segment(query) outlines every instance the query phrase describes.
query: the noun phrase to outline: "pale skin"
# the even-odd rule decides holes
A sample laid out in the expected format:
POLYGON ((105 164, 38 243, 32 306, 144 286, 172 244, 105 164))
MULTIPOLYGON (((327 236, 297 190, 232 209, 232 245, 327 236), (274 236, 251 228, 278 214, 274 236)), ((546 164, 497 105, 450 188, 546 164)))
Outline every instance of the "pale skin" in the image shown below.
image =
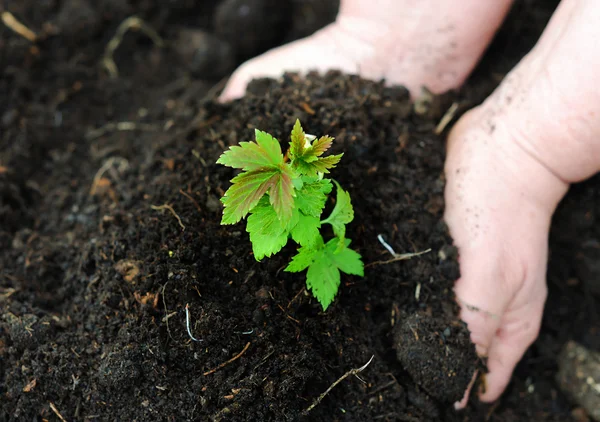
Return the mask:
MULTIPOLYGON (((454 288, 461 308, 461 317, 467 324, 479 354, 488 358, 487 390, 478 393, 481 401, 495 401, 505 390, 515 366, 538 335, 547 292, 546 273, 548 232, 552 214, 571 184, 588 178, 600 170, 600 42, 600 3, 596 0, 562 0, 536 46, 506 77, 496 90, 485 102, 462 117, 449 134, 445 172, 447 177, 445 218, 460 253, 461 276, 454 288)), ((241 97, 250 78, 265 76, 279 77, 285 70, 298 71, 337 69, 375 79, 385 78, 389 84, 403 84, 417 97, 423 85, 437 93, 461 86, 474 67, 510 8, 511 0, 462 0, 459 7, 455 0, 342 0, 337 21, 312 36, 271 51, 242 65, 233 75, 221 98, 225 100, 241 97)), ((457 407, 464 407, 469 392, 457 407)))

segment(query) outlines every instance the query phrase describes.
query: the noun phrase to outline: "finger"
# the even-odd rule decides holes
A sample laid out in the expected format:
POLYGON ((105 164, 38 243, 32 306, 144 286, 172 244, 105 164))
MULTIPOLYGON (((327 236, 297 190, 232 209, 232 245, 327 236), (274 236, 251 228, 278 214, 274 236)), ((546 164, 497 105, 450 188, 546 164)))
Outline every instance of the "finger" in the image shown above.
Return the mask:
POLYGON ((234 99, 242 96, 249 81, 259 77, 278 77, 285 71, 304 73, 310 70, 324 71, 334 69, 376 80, 385 79, 387 84, 400 84, 406 86, 413 95, 418 95, 423 85, 435 93, 440 93, 461 85, 472 69, 487 46, 508 10, 512 0, 498 0, 490 4, 484 4, 479 0, 464 0, 459 9, 452 0, 428 0, 424 1, 406 0, 346 0, 341 2, 340 12, 335 22, 312 36, 278 48, 245 63, 232 76, 221 97, 222 101, 234 99))
POLYGON ((312 70, 323 72, 332 69, 337 69, 347 73, 358 73, 357 62, 349 57, 347 50, 339 47, 348 44, 354 45, 355 50, 354 54, 359 57, 369 47, 355 40, 338 40, 338 30, 331 25, 319 31, 311 37, 294 42, 272 50, 258 57, 248 61, 238 68, 229 80, 226 87, 220 97, 220 101, 229 101, 243 96, 248 84, 252 79, 265 77, 276 78, 280 77, 285 71, 303 73, 312 70))
MULTIPOLYGON (((545 290, 537 296, 538 300, 528 305, 527 309, 522 308, 515 310, 514 316, 509 315, 504 318, 508 320, 496 334, 490 347, 487 363, 489 372, 486 376, 486 389, 480 396, 480 400, 487 402, 495 401, 504 391, 510 380, 514 369, 528 348, 535 340, 539 333, 546 294, 545 290)), ((533 283, 545 287, 545 282, 533 283)))
POLYGON ((463 409, 467 406, 471 391, 478 376, 479 371, 475 371, 462 399, 458 402, 454 403, 454 406, 455 410, 459 410, 463 409))

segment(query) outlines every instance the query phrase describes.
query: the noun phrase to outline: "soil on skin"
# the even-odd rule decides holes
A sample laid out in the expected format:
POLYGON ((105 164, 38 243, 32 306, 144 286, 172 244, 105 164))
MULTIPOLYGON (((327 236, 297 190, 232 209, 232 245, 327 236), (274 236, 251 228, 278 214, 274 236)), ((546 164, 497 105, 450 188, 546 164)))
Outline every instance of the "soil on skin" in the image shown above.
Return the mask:
MULTIPOLYGON (((557 355, 565 342, 571 338, 597 350, 600 342, 593 283, 599 272, 594 259, 598 235, 598 179, 577 186, 559 209, 553 229, 548 279, 550 291, 541 337, 524 356, 503 399, 490 407, 472 399, 467 410, 456 414, 451 404, 460 397, 478 362, 464 326, 458 319, 451 286, 459 274, 455 251, 443 221, 443 136, 433 132, 443 113, 454 100, 464 109, 482 100, 539 35, 553 8, 520 1, 485 59, 463 91, 413 107, 404 88, 385 88, 382 83, 334 73, 253 82, 246 97, 229 105, 215 102, 216 80, 249 55, 317 29, 335 17, 335 2, 286 2, 275 38, 253 33, 237 46, 225 30, 242 6, 251 8, 241 18, 249 19, 270 1, 140 2, 67 0, 9 3, 9 10, 44 38, 34 46, 5 27, 0 28, 1 57, 0 236, 0 421, 41 420, 145 420, 502 421, 571 421, 574 410, 554 383, 557 355), (309 133, 335 136, 334 153, 345 152, 341 164, 332 174, 351 194, 356 216, 347 233, 367 265, 365 278, 344 276, 338 297, 326 313, 305 288, 303 275, 281 271, 295 251, 291 243, 278 256, 257 263, 243 225, 220 226, 221 198, 235 172, 214 162, 226 147, 252 138, 254 128, 269 131, 285 145, 296 117, 309 133), (114 56, 120 76, 111 79, 99 63, 108 42, 124 18, 136 13, 168 42, 160 49, 141 32, 127 32, 114 56), (362 366, 374 357, 365 370, 340 382, 306 416, 302 413, 345 372, 362 366), (411 260, 388 262, 391 256, 377 239, 379 233, 399 253, 430 251, 411 260), (219 63, 205 74, 207 57, 219 63), (189 28, 206 31, 189 37, 189 28)), ((244 21, 238 27, 256 33, 257 23, 244 21)))

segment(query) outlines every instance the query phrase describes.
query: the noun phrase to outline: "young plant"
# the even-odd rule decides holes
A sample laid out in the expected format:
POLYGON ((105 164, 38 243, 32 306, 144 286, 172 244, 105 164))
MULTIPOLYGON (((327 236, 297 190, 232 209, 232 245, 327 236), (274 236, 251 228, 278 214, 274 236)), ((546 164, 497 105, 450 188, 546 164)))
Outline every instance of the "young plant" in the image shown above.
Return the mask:
POLYGON ((343 154, 322 156, 332 146, 333 138, 328 136, 317 137, 306 134, 297 119, 292 131, 289 150, 283 155, 279 141, 267 133, 255 129, 255 142, 242 142, 237 146, 232 146, 220 156, 217 163, 243 171, 231 180, 232 185, 221 199, 224 209, 221 224, 235 224, 248 215, 246 229, 250 236, 255 259, 259 261, 280 251, 291 237, 300 247, 284 271, 298 272, 308 269, 306 276, 307 287, 319 301, 325 311, 332 302, 340 286, 340 271, 349 274, 364 276, 364 268, 360 254, 349 248, 350 240, 345 237, 345 226, 353 220, 354 214, 349 194, 336 182, 324 177, 340 160, 343 154), (334 183, 336 188, 336 203, 329 216, 323 220, 322 216, 328 195, 332 190, 334 183), (331 225, 335 237, 326 242, 319 231, 325 223, 331 225))

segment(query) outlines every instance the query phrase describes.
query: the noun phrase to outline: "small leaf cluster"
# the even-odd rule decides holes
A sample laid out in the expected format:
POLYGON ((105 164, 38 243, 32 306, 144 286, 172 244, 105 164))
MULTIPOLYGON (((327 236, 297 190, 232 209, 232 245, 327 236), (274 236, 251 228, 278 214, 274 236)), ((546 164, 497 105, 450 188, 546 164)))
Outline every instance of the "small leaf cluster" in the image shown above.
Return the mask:
POLYGON ((247 217, 246 229, 249 234, 255 259, 259 261, 280 251, 291 239, 299 245, 297 253, 284 271, 299 272, 307 270, 306 277, 307 287, 319 301, 325 311, 332 302, 339 288, 341 276, 339 271, 349 274, 364 276, 364 267, 360 254, 349 248, 350 239, 346 238, 346 225, 352 221, 354 216, 350 195, 335 181, 325 177, 339 162, 343 154, 323 156, 332 145, 333 138, 329 136, 316 137, 305 133, 300 123, 297 119, 292 131, 289 149, 284 156, 279 141, 266 132, 255 130, 255 142, 244 142, 231 147, 220 156, 217 163, 243 171, 231 180, 232 184, 221 200, 224 206, 221 224, 234 224, 247 217), (322 218, 328 196, 336 185, 336 203, 328 218, 322 218), (321 230, 326 223, 332 227, 334 237, 325 243, 321 230))

